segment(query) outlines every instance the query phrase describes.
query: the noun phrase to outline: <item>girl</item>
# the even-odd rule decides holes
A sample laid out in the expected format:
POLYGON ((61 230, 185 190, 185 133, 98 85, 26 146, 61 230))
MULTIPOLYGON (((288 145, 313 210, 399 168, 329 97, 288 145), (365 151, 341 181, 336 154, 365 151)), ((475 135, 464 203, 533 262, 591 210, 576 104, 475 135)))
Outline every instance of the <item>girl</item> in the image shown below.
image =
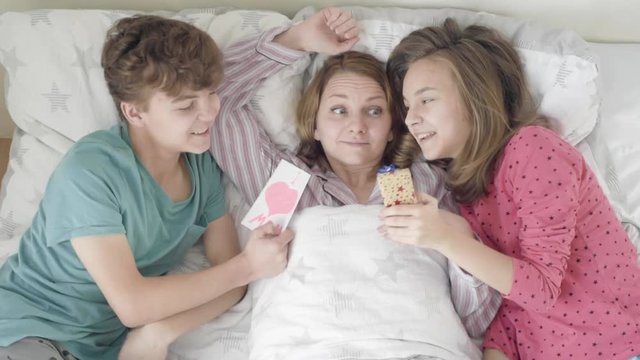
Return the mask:
POLYGON ((460 205, 462 215, 482 242, 476 241, 464 219, 439 208, 437 200, 421 193, 422 205, 390 207, 382 211, 383 230, 393 240, 436 250, 504 295, 504 301, 484 340, 485 359, 628 359, 640 353, 640 269, 636 262, 636 252, 593 174, 578 151, 549 129, 547 121, 536 113, 527 89, 521 63, 514 48, 495 31, 481 26, 470 26, 462 31, 454 20, 448 19, 442 26, 428 27, 411 33, 394 49, 387 66, 394 94, 403 108, 406 123, 428 161, 443 160, 447 173, 447 183, 460 205))

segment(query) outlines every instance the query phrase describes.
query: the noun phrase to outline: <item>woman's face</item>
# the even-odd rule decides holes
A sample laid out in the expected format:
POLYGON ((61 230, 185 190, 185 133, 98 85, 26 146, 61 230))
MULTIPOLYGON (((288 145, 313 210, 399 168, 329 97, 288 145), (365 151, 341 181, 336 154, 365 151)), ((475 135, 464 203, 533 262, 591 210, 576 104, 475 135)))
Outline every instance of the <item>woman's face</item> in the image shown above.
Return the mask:
POLYGON ((321 96, 316 122, 316 128, 314 132, 314 138, 320 142, 330 165, 335 171, 337 166, 347 169, 358 169, 368 167, 378 167, 381 162, 387 143, 392 140, 391 124, 392 118, 385 93, 379 83, 368 77, 351 73, 340 73, 333 76, 327 83, 321 96))
POLYGON ((443 59, 436 57, 428 57, 417 60, 410 65, 403 82, 403 98, 407 111, 405 122, 411 133, 416 139, 424 156, 428 160, 455 158, 460 154, 470 134, 470 125, 464 110, 463 103, 456 81, 448 63, 443 59))

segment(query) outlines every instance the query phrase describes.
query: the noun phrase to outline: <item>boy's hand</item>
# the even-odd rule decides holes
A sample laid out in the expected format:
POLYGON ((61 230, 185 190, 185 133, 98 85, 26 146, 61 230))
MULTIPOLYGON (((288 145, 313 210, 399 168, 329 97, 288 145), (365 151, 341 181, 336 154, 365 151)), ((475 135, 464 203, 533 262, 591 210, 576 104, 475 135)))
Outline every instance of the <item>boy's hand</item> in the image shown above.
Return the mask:
POLYGON ((293 49, 312 52, 317 52, 332 55, 350 50, 358 40, 359 29, 355 20, 350 12, 334 7, 328 7, 322 9, 305 20, 293 26, 289 29, 275 38, 274 42, 293 49))
POLYGON ((168 352, 168 347, 173 340, 164 330, 161 326, 156 326, 160 323, 153 323, 130 330, 118 356, 118 360, 151 360, 166 359, 168 352))
POLYGON ((261 278, 272 277, 281 273, 285 268, 287 264, 288 248, 290 242, 294 236, 293 232, 288 229, 282 231, 272 223, 268 223, 257 228, 252 232, 249 240, 242 254, 247 261, 250 272, 250 281, 254 281, 261 278))

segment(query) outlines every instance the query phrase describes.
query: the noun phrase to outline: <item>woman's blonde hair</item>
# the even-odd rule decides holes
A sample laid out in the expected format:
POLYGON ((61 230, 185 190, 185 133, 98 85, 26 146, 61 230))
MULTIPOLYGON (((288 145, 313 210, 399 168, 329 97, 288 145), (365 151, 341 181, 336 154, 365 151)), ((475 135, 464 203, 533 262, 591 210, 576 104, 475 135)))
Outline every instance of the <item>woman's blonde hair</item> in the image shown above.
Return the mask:
POLYGON ((538 115, 531 96, 528 90, 522 64, 514 47, 495 30, 482 26, 474 25, 461 30, 456 21, 448 17, 442 26, 433 26, 414 31, 404 38, 393 51, 387 64, 387 71, 397 112, 405 119, 407 112, 403 102, 402 90, 404 78, 410 65, 421 58, 434 57, 442 59, 449 65, 458 88, 471 129, 469 138, 459 156, 452 160, 444 163, 448 174, 447 185, 460 202, 468 203, 487 193, 488 187, 494 174, 496 163, 509 139, 520 128, 529 125, 538 125, 549 127, 547 119, 538 115))
POLYGON ((385 71, 384 64, 371 55, 354 51, 349 51, 344 53, 328 57, 303 94, 297 108, 296 129, 300 142, 298 147, 297 154, 307 165, 312 166, 317 163, 323 170, 329 170, 330 166, 320 142, 314 138, 316 123, 321 98, 327 84, 334 75, 341 74, 354 74, 364 76, 377 82, 384 91, 392 118, 392 124, 391 129, 393 138, 387 145, 382 157, 382 164, 394 164, 401 168, 408 167, 419 153, 419 149, 416 142, 408 131, 402 119, 393 113, 392 100, 389 83, 385 71))

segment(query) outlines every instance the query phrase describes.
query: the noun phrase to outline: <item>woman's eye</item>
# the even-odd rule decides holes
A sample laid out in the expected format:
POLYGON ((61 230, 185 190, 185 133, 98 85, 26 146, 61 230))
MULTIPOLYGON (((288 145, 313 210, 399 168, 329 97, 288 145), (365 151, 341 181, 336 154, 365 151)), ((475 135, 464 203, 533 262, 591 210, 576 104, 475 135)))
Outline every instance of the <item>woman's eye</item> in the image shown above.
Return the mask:
POLYGON ((335 108, 331 108, 331 112, 338 115, 342 115, 346 113, 346 109, 342 107, 333 107, 335 108))
POLYGON ((434 100, 430 98, 426 98, 428 99, 423 99, 422 102, 423 106, 424 105, 431 102, 432 101, 434 100))
POLYGON ((383 111, 382 108, 378 107, 371 107, 370 109, 369 107, 368 114, 371 116, 377 116, 375 117, 382 115, 383 111))

